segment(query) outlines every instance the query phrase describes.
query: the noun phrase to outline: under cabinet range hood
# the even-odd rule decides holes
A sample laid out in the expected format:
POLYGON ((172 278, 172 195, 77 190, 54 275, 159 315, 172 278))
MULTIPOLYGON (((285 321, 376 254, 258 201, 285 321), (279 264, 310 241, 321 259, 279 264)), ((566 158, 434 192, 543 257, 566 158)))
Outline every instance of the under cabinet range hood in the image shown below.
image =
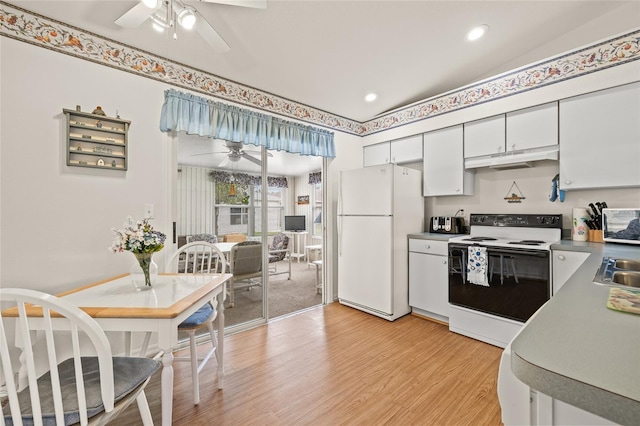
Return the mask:
POLYGON ((480 157, 469 158, 465 159, 465 169, 469 169, 487 167, 494 169, 503 170, 509 169, 533 167, 532 162, 543 160, 558 160, 559 145, 545 147, 526 150, 511 151, 506 153, 489 155, 480 157))

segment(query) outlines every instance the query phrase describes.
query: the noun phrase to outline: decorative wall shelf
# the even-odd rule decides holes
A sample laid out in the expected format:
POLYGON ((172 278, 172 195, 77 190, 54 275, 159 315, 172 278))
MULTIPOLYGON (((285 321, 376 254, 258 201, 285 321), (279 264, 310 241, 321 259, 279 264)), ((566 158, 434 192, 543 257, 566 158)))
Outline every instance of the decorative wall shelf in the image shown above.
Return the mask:
POLYGON ((127 170, 128 131, 131 121, 67 109, 62 109, 67 119, 67 165, 71 166, 119 170, 127 170))

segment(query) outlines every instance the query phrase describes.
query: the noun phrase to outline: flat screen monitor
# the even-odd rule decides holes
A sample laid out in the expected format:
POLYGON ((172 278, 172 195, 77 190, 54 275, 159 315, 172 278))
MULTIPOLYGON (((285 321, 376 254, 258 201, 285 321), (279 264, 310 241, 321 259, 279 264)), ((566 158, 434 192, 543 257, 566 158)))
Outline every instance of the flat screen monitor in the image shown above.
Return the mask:
POLYGON ((299 216, 285 216, 285 231, 289 231, 298 232, 306 230, 306 216, 301 215, 299 216))

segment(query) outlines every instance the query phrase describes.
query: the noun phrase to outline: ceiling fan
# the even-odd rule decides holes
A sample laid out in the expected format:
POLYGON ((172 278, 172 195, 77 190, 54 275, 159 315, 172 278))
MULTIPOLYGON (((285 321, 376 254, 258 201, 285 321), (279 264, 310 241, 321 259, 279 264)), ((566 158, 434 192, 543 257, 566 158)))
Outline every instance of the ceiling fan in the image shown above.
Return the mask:
MULTIPOLYGON (((225 141, 228 151, 219 151, 196 154, 191 155, 193 156, 210 155, 215 154, 226 153, 227 157, 216 167, 224 167, 230 162, 234 163, 239 161, 243 158, 259 166, 262 166, 262 161, 248 153, 256 153, 260 154, 262 152, 258 150, 253 150, 245 151, 243 148, 243 144, 239 142, 225 141)), ((272 157, 271 153, 267 152, 267 157, 272 157)))
MULTIPOLYGON (((142 0, 132 8, 114 21, 117 25, 128 28, 134 28, 140 26, 143 22, 150 20, 154 29, 160 32, 173 29, 173 37, 177 40, 176 23, 186 30, 196 29, 215 51, 222 53, 230 50, 229 46, 216 30, 207 22, 202 14, 182 0, 142 0)), ((199 0, 199 4, 203 2, 225 4, 246 7, 265 9, 267 0, 199 0)))

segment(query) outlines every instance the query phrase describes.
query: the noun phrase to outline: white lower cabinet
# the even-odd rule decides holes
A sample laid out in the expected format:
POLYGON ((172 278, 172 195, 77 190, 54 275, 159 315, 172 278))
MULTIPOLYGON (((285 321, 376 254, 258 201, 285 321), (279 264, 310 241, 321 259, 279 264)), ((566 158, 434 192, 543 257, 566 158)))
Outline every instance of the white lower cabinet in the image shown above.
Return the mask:
POLYGON ((586 260, 590 255, 591 253, 587 252, 583 252, 559 250, 553 250, 552 265, 552 276, 553 294, 556 294, 557 292, 586 260))
POLYGON ((443 321, 448 321, 449 313, 448 290, 448 242, 440 241, 417 239, 409 239, 409 305, 419 310, 419 313, 443 321))

